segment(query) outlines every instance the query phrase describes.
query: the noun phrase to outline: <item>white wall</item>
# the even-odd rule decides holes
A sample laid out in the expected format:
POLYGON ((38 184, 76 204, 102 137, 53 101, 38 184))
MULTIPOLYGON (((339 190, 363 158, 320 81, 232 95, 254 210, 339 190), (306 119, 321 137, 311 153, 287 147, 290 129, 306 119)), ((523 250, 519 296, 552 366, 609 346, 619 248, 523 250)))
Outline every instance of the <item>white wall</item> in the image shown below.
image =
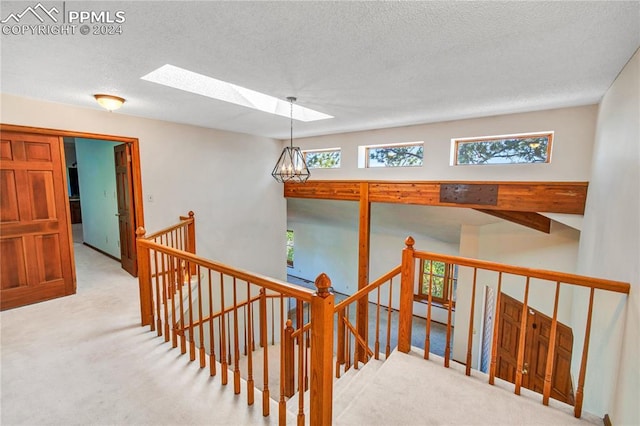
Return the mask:
MULTIPOLYGON (((309 215, 289 215, 288 228, 294 230, 294 267, 289 269, 290 274, 313 281, 319 273, 324 272, 330 277, 334 290, 344 294, 354 294, 358 287, 358 202, 312 200, 319 205, 334 204, 342 208, 340 217, 327 217, 323 219, 309 215)), ((405 246, 405 238, 410 235, 416 240, 416 248, 425 250, 454 255, 458 253, 458 243, 450 243, 437 240, 424 233, 419 225, 414 223, 406 224, 399 218, 393 231, 389 231, 379 219, 381 205, 373 203, 371 210, 370 260, 369 282, 372 282, 400 264, 402 251, 405 246)), ((398 309, 400 282, 398 277, 394 282, 394 289, 392 297, 392 307, 398 309)), ((446 311, 435 308, 432 313, 434 321, 446 322, 446 311)), ((425 304, 415 303, 414 308, 415 315, 426 316, 425 304)), ((386 289, 381 295, 381 304, 388 305, 388 294, 386 289)))
POLYGON ((76 138, 76 154, 80 192, 80 201, 82 213, 82 225, 84 242, 113 256, 117 259, 121 258, 119 242, 119 228, 117 199, 114 148, 118 143, 99 140, 76 138))
MULTIPOLYGON (((614 425, 640 425, 640 305, 640 169, 640 53, 636 53, 604 96, 599 109, 592 170, 580 245, 578 268, 580 273, 632 283, 629 298, 598 291, 596 295, 586 382, 585 407, 600 415, 608 412, 614 425)), ((586 298, 576 295, 575 322, 584 321, 586 298)))
POLYGON ((586 181, 590 178, 591 157, 595 128, 597 105, 558 109, 412 126, 296 139, 296 144, 303 149, 342 147, 341 169, 313 169, 311 179, 439 180, 487 180, 510 181, 586 181), (552 159, 551 164, 459 166, 450 166, 451 138, 460 138, 531 132, 556 131, 552 147, 552 159), (423 167, 358 169, 358 145, 424 141, 424 162, 423 167))
POLYGON ((281 279, 286 279, 286 214, 282 188, 269 174, 280 153, 281 143, 272 139, 123 115, 122 113, 80 108, 22 98, 3 94, 0 118, 1 123, 86 132, 139 138, 146 228, 151 232, 174 223, 191 209, 195 212, 199 254, 232 265, 281 279))

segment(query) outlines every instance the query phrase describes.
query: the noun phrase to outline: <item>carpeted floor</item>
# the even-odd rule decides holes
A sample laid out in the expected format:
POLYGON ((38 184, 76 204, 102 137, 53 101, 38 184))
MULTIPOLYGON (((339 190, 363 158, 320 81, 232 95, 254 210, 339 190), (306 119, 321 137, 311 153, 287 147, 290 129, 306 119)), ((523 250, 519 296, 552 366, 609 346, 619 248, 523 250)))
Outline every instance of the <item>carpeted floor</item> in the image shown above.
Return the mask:
MULTIPOLYGON (((241 395, 234 395, 232 374, 228 386, 222 386, 220 373, 211 378, 208 367, 203 369, 146 327, 140 327, 137 280, 122 270, 119 263, 80 244, 75 244, 78 291, 75 295, 0 313, 1 344, 0 423, 6 425, 262 425, 278 423, 278 410, 276 402, 268 399, 271 416, 262 417, 261 391, 255 390, 255 405, 247 406, 246 382, 241 381, 241 395)), ((511 390, 502 390, 431 362, 426 362, 418 355, 405 355, 395 352, 387 362, 371 362, 356 372, 353 368, 336 384, 334 425, 467 424, 507 425, 514 424, 576 424, 573 418, 560 410, 542 406, 539 401, 515 396, 511 390), (526 410, 519 405, 523 401, 530 405, 526 410)), ((287 423, 295 424, 295 406, 286 413, 287 423)))

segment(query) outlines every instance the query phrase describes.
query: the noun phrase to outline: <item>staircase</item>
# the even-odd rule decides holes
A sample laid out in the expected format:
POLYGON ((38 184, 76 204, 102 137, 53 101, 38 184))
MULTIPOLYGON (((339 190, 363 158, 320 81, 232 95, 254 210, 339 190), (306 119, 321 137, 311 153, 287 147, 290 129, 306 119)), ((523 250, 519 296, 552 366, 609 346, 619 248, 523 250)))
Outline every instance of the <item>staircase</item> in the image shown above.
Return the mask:
POLYGON ((540 404, 541 395, 523 389, 520 397, 512 392, 513 384, 496 379, 496 386, 487 386, 488 376, 475 370, 470 377, 465 375, 464 366, 453 362, 449 369, 441 367, 444 359, 431 353, 430 360, 424 360, 421 349, 414 348, 407 354, 394 351, 386 362, 371 361, 355 373, 348 382, 338 381, 335 386, 333 424, 338 425, 439 425, 447 424, 466 425, 525 425, 529 424, 560 425, 581 425, 602 424, 601 418, 585 413, 580 419, 573 417, 573 407, 553 400, 548 408, 540 404))

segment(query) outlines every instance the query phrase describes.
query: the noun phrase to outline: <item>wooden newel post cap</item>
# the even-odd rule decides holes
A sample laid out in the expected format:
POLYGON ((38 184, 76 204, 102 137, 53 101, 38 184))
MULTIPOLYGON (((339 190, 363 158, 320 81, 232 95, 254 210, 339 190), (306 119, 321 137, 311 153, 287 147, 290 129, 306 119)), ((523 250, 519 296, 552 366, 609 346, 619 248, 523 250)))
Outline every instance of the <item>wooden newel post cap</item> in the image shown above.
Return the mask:
POLYGON ((286 327, 284 328, 288 329, 292 329, 292 321, 291 319, 287 319, 286 323, 286 327))
POLYGON ((406 243, 407 248, 412 249, 413 249, 413 245, 415 244, 415 241, 412 236, 408 236, 405 240, 405 245, 406 243))
POLYGON ((193 218, 195 214, 194 213, 193 211, 189 211, 188 214, 189 218, 193 218))
POLYGON ((329 289, 331 288, 331 281, 329 277, 325 273, 321 273, 315 280, 315 285, 317 289, 317 295, 325 299, 330 293, 329 289))
POLYGON ((144 227, 138 227, 136 231, 136 236, 139 238, 143 237, 146 233, 146 231, 144 227))

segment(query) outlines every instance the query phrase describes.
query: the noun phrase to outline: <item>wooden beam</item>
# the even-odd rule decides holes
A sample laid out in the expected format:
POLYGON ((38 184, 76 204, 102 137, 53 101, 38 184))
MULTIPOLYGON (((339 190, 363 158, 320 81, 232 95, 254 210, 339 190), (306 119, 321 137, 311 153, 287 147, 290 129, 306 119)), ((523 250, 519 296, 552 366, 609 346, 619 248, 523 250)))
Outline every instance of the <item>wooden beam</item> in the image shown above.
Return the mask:
POLYGON ((445 181, 318 181, 302 183, 285 183, 284 188, 284 196, 292 198, 309 198, 360 201, 360 182, 367 182, 369 189, 369 202, 377 202, 456 207, 473 208, 492 210, 527 212, 546 212, 576 214, 584 214, 588 182, 511 182, 461 181, 455 182, 445 181), (478 195, 481 189, 490 191, 493 197, 493 190, 489 186, 496 188, 495 199, 478 195), (452 191, 456 196, 451 196, 452 191))
POLYGON ((284 183, 284 196, 290 198, 301 198, 324 199, 336 200, 359 201, 360 197, 360 181, 308 181, 300 184, 289 182, 284 183))
MULTIPOLYGON (((358 274, 358 291, 369 284, 370 235, 371 204, 369 201, 369 182, 360 182, 359 217, 359 231, 358 274)), ((363 341, 368 343, 368 299, 365 298, 358 301, 356 326, 359 334, 363 341)), ((366 348, 358 345, 357 356, 357 360, 363 362, 367 361, 366 357, 367 355, 366 348)))
POLYGON ((474 209, 480 212, 488 214, 521 225, 549 234, 551 225, 551 219, 538 213, 529 212, 494 210, 482 209, 474 209))

